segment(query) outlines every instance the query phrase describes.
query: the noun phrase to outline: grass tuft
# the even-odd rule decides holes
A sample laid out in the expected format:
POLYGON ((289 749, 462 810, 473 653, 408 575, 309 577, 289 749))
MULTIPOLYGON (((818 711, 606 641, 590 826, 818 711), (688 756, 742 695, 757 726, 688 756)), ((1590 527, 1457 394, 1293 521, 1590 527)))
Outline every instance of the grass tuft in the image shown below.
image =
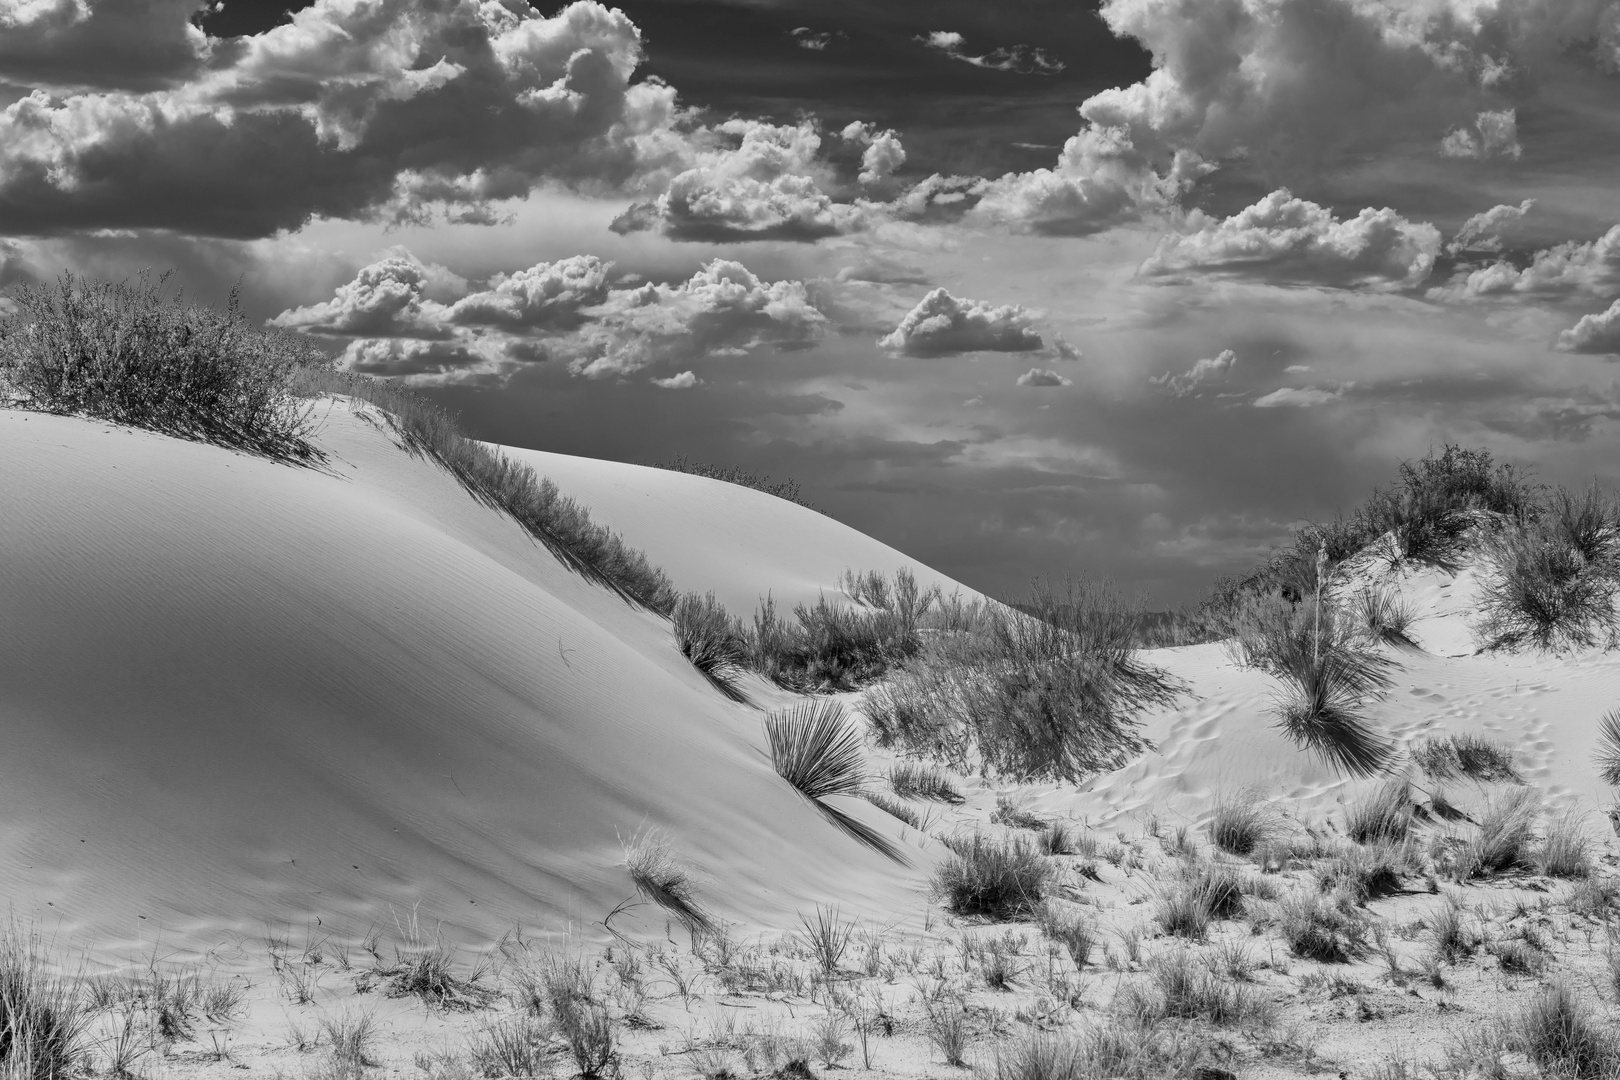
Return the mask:
POLYGON ((1413 808, 1409 783, 1403 777, 1384 781, 1370 796, 1352 802, 1346 810, 1346 835, 1359 844, 1380 844, 1397 843, 1405 840, 1412 826, 1413 808))
POLYGON ((929 800, 955 805, 963 803, 966 799, 945 771, 935 766, 905 760, 892 765, 886 777, 893 792, 903 798, 929 800))
POLYGON ((26 934, 14 924, 0 931, 0 1073, 17 1080, 58 1080, 87 1073, 90 1056, 87 1031, 89 1019, 77 986, 70 980, 52 973, 41 941, 36 934, 26 934))
POLYGON ((1539 811, 1540 795, 1528 787, 1515 789, 1489 800, 1481 816, 1477 833, 1458 853, 1457 874, 1459 880, 1486 876, 1507 870, 1531 866, 1531 843, 1539 811))
POLYGON ((1510 1043, 1528 1058, 1544 1075, 1566 1077, 1570 1080, 1608 1080, 1620 1066, 1620 1046, 1605 1022, 1580 1003, 1571 987, 1564 982, 1555 982, 1544 990, 1512 1020, 1510 1030, 1510 1043))
POLYGON ((676 916, 694 936, 706 934, 715 928, 714 920, 697 899, 695 884, 690 873, 679 861, 667 836, 658 830, 648 830, 633 837, 624 845, 625 865, 639 894, 676 916))
POLYGON ((983 917, 996 921, 1033 918, 1038 911, 1053 877, 1053 869, 1028 838, 1021 836, 1000 840, 975 832, 971 837, 955 839, 948 854, 937 864, 932 880, 933 893, 956 915, 983 917))
POLYGON ((1513 751, 1507 744, 1469 733, 1425 737, 1414 744, 1410 752, 1413 761, 1432 779, 1443 781, 1465 778, 1482 783, 1506 782, 1520 784, 1524 782, 1517 768, 1513 751))
POLYGON ((1250 855, 1268 839, 1273 831, 1273 823, 1264 806, 1257 798, 1232 799, 1222 798, 1216 802, 1211 819, 1207 826, 1211 842, 1220 849, 1235 855, 1244 856, 1250 855))

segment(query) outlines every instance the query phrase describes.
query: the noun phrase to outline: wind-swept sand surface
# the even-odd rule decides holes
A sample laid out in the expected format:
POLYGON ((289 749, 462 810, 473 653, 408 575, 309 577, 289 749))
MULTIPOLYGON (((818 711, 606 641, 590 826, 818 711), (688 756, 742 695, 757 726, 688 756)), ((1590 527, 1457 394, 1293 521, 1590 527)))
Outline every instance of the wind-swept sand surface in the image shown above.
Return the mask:
MULTIPOLYGON (((486 939, 513 925, 592 924, 633 893, 619 839, 658 826, 702 875, 699 894, 729 920, 782 922, 820 899, 858 910, 915 910, 920 870, 898 867, 838 833, 771 770, 759 711, 724 701, 673 648, 668 623, 575 576, 510 520, 477 502, 438 466, 400 451, 375 410, 322 403, 325 470, 294 468, 208 446, 85 420, 0 409, 0 711, 8 738, 0 763, 0 879, 16 912, 112 947, 135 942, 206 943, 225 931, 260 931, 267 920, 361 929, 415 905, 453 935, 486 939)), ((639 496, 663 520, 654 559, 668 558, 676 582, 756 596, 781 581, 799 596, 835 587, 838 569, 900 563, 898 554, 816 513, 745 488, 654 470, 584 463, 558 481, 588 507, 639 496), (746 525, 748 558, 716 541, 730 519, 746 525), (701 508, 681 516, 689 491, 701 508)), ((891 834, 898 824, 861 802, 850 811, 891 834)), ((764 705, 785 699, 752 682, 764 705)))

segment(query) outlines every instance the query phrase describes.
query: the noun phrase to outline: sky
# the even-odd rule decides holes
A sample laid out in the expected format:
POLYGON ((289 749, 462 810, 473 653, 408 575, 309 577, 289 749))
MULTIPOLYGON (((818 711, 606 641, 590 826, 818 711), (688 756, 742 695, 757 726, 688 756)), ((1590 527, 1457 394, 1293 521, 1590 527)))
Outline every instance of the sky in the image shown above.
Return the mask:
POLYGON ((1216 577, 1249 568, 1296 525, 1351 508, 1406 460, 1449 442, 1485 447, 1553 484, 1620 480, 1620 0, 666 0, 533 6, 521 0, 223 0, 0 0, 0 291, 70 273, 118 279, 151 267, 195 299, 220 303, 238 282, 250 318, 310 337, 352 370, 404 380, 459 414, 469 434, 507 444, 649 464, 679 456, 794 480, 819 508, 977 589, 1017 597, 1035 576, 1107 578, 1159 608, 1197 601, 1216 577))

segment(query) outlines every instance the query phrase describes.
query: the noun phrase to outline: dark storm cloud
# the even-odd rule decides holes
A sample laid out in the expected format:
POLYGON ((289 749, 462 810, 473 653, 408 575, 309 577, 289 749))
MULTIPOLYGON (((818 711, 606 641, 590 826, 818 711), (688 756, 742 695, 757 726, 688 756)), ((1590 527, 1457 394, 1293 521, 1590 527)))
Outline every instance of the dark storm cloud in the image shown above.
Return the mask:
POLYGON ((205 0, 30 0, 0 0, 0 82, 31 88, 36 86, 130 90, 149 90, 170 86, 194 75, 213 52, 206 35, 191 22, 205 0))

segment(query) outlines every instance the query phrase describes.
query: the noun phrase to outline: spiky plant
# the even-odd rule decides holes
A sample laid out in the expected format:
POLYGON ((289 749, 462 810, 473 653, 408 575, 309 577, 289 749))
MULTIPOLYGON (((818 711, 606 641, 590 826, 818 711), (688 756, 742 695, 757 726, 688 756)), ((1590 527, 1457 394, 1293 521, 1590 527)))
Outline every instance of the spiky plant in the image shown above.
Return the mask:
POLYGON ((1600 720, 1598 745, 1594 756, 1600 776, 1604 783, 1610 786, 1620 786, 1620 707, 1609 712, 1600 720))
POLYGON ((1370 640, 1397 647, 1416 648, 1416 643, 1410 635, 1410 627, 1416 615, 1411 604, 1403 599, 1396 590, 1365 585, 1352 599, 1352 615, 1359 628, 1370 640))
POLYGON ((1280 612, 1268 625, 1261 627, 1255 643, 1246 643, 1252 661, 1281 680, 1285 688, 1273 704, 1278 726, 1296 743, 1318 754, 1330 765, 1354 777, 1371 777, 1386 770, 1395 752, 1391 742, 1372 727, 1363 710, 1367 698, 1381 694, 1389 685, 1390 660, 1359 645, 1347 622, 1333 608, 1323 608, 1319 618, 1308 602, 1291 612, 1280 612))
POLYGON ((866 791, 867 777, 863 738, 841 702, 819 698, 766 714, 764 722, 775 771, 832 823, 861 842, 897 861, 904 861, 896 847, 882 835, 838 807, 825 801, 832 796, 862 797, 866 791))

